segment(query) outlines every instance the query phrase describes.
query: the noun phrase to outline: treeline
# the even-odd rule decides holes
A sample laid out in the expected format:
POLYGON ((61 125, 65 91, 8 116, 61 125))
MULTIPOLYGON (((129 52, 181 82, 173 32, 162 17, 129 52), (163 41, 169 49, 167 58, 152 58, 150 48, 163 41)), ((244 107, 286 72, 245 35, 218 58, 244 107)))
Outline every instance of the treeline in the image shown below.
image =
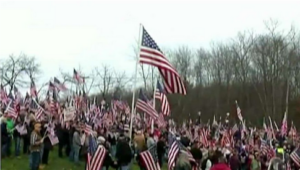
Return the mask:
MULTIPOLYGON (((202 121, 212 120, 214 114, 219 119, 220 115, 223 119, 229 111, 231 122, 237 121, 235 100, 237 100, 243 115, 247 122, 256 125, 261 125, 265 117, 267 121, 269 116, 276 121, 279 126, 288 105, 288 118, 290 122, 293 121, 296 125, 300 123, 299 115, 300 103, 299 99, 300 89, 300 32, 293 26, 287 31, 280 29, 280 25, 277 21, 271 20, 264 23, 266 29, 261 33, 255 33, 251 31, 238 32, 237 36, 230 39, 224 43, 214 42, 210 48, 201 48, 194 50, 186 46, 182 46, 174 50, 164 50, 167 56, 177 69, 180 74, 187 82, 187 90, 188 94, 186 96, 176 95, 168 95, 173 119, 180 121, 191 118, 194 119, 198 117, 198 112, 201 112, 202 121)), ((152 69, 148 69, 143 68, 141 75, 145 75, 149 74, 151 76, 144 76, 144 88, 148 90, 150 96, 156 80, 152 69)), ((131 103, 132 93, 124 93, 123 97, 131 103)))

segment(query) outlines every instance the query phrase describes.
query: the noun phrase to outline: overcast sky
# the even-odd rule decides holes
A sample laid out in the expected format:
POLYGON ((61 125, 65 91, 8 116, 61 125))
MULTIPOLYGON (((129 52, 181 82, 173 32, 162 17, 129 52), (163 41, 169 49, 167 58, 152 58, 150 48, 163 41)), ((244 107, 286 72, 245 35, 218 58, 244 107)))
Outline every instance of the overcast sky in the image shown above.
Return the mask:
POLYGON ((163 0, 157 1, 102 1, 63 1, 26 1, 0 1, 0 60, 11 54, 18 55, 22 52, 30 56, 35 56, 41 64, 44 75, 40 83, 47 80, 51 77, 59 75, 59 67, 71 73, 74 67, 81 66, 85 73, 89 73, 93 67, 107 64, 117 70, 122 71, 126 70, 129 76, 133 74, 135 66, 132 47, 138 38, 139 23, 143 24, 149 33, 162 48, 174 48, 180 45, 187 45, 194 49, 201 46, 208 47, 211 41, 224 41, 235 36, 239 30, 253 29, 257 32, 261 32, 264 26, 263 21, 271 18, 278 19, 283 27, 287 28, 292 24, 300 27, 300 2, 294 1, 248 1, 190 1, 186 0, 180 1, 163 0))

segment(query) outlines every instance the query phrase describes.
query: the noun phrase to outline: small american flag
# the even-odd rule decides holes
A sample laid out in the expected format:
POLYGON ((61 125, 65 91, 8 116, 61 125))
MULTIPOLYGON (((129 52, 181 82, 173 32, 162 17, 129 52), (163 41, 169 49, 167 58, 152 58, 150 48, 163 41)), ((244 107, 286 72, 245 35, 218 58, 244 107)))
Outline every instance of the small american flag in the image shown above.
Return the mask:
POLYGON ((34 81, 31 82, 30 93, 31 97, 37 97, 37 92, 36 87, 34 81))
POLYGON ((288 125, 287 124, 287 114, 285 111, 284 117, 282 121, 281 131, 281 135, 283 136, 287 134, 288 125))
POLYGON ((93 130, 92 131, 92 126, 87 124, 88 123, 85 123, 84 128, 84 132, 88 134, 92 134, 93 130))
POLYGON ((0 99, 3 104, 7 104, 9 100, 5 89, 4 88, 2 84, 1 83, 0 92, 0 99))
POLYGON ((55 135, 48 134, 49 139, 52 145, 55 145, 59 143, 59 140, 57 136, 55 135))
POLYGON ((184 84, 180 77, 180 76, 176 70, 171 64, 162 52, 156 43, 145 29, 143 26, 142 33, 142 38, 140 51, 140 55, 139 62, 143 64, 147 64, 158 68, 159 71, 164 80, 164 84, 166 91, 166 93, 177 93, 185 95, 186 93, 185 85, 184 84))
POLYGON ((83 83, 84 81, 83 77, 81 77, 79 73, 74 69, 73 72, 73 77, 77 82, 78 83, 83 83))
POLYGON ((7 113, 9 117, 13 117, 15 120, 18 116, 18 114, 12 106, 11 108, 11 103, 13 102, 10 102, 10 103, 7 107, 5 112, 7 113))
POLYGON ((170 113, 170 107, 166 94, 165 96, 165 92, 163 88, 160 84, 158 80, 157 83, 157 85, 155 94, 155 98, 160 100, 161 102, 161 110, 162 114, 168 116, 170 113))
POLYGON ((290 155, 290 157, 299 168, 300 166, 300 149, 298 148, 296 148, 290 155))
POLYGON ((66 86, 62 83, 55 77, 54 78, 54 86, 61 91, 66 91, 67 90, 66 86))
POLYGON ((160 167, 158 163, 157 148, 157 146, 155 145, 153 146, 147 150, 143 152, 140 153, 141 158, 145 165, 147 170, 160 170, 160 167))
POLYGON ((158 118, 158 114, 154 108, 148 103, 148 99, 146 97, 143 93, 141 89, 140 92, 139 98, 136 104, 137 109, 138 108, 149 115, 152 119, 156 120, 158 118))
POLYGON ((239 106, 237 103, 237 102, 236 100, 237 114, 237 115, 240 121, 243 121, 243 119, 240 107, 239 106))
POLYGON ((54 84, 50 81, 49 80, 49 84, 48 91, 53 91, 55 88, 54 84))

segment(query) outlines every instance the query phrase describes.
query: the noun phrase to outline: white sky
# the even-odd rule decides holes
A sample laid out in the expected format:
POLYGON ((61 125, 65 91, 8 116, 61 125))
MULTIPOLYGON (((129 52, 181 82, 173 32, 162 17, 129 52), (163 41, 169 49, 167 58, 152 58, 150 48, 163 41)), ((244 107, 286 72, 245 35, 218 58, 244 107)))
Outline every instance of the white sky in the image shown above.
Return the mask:
POLYGON ((129 76, 133 74, 135 66, 132 47, 138 37, 139 23, 142 23, 160 47, 174 48, 180 45, 187 45, 194 49, 203 46, 208 47, 211 41, 223 41, 233 37, 240 31, 248 29, 253 29, 259 32, 264 28, 263 21, 271 18, 278 19, 283 27, 287 27, 294 23, 299 29, 300 21, 300 1, 250 1, 181 1, 162 0, 158 1, 105 1, 44 1, 0 1, 0 60, 11 54, 18 55, 22 52, 30 56, 35 56, 41 64, 44 75, 40 83, 47 80, 51 77, 59 75, 59 68, 72 73, 73 68, 80 66, 87 74, 96 66, 107 64, 119 71, 127 71, 129 76))

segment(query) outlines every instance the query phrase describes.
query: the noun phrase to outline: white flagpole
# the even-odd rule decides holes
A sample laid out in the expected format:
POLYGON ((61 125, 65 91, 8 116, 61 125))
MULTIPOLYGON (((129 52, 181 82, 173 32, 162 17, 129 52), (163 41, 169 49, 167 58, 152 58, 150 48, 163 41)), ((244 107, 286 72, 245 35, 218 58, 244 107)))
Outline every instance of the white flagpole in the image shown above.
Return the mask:
POLYGON ((139 60, 141 44, 142 38, 141 39, 142 33, 142 29, 143 27, 141 23, 139 29, 138 46, 137 59, 136 64, 134 80, 133 85, 133 92, 132 101, 131 116, 130 125, 130 129, 129 133, 130 132, 129 136, 130 138, 130 143, 132 140, 132 130, 134 113, 135 109, 134 110, 135 102, 135 95, 137 79, 137 75, 139 60))
MULTIPOLYGON (((156 80, 155 83, 153 95, 153 107, 155 110, 155 100, 156 102, 155 98, 156 88, 157 83, 157 79, 154 80, 156 80)), ((154 121, 155 120, 151 119, 151 133, 154 133, 154 121)))

